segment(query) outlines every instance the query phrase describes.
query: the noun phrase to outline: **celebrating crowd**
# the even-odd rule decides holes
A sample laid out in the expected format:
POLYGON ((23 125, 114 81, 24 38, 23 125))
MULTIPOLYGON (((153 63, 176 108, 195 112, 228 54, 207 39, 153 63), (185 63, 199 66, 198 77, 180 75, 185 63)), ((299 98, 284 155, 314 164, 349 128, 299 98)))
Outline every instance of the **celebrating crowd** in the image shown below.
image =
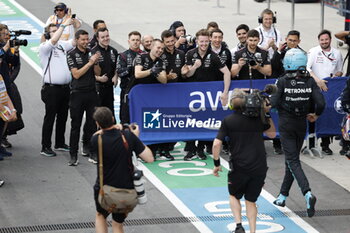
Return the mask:
MULTIPOLYGON (((275 26, 276 18, 273 12, 268 9, 263 10, 259 18, 259 26, 254 29, 245 24, 238 25, 235 30, 239 44, 230 50, 224 40, 224 33, 216 22, 208 22, 207 28, 198 30, 194 37, 187 34, 185 26, 180 20, 170 23, 170 27, 162 31, 159 39, 154 35, 142 35, 137 31, 132 31, 127 35, 129 48, 124 51, 118 51, 110 45, 110 36, 107 24, 102 20, 96 20, 93 24, 93 35, 81 29, 81 22, 64 3, 58 3, 54 9, 54 14, 47 20, 39 51, 43 82, 41 98, 45 106, 45 115, 43 121, 40 154, 49 157, 56 157, 56 150, 70 153, 69 166, 78 166, 79 143, 82 142, 81 155, 94 164, 98 163, 97 135, 101 134, 106 143, 123 143, 124 137, 117 133, 123 128, 115 121, 114 110, 114 88, 119 84, 120 90, 120 109, 119 118, 121 124, 130 124, 128 94, 133 87, 140 84, 220 81, 224 83, 221 98, 222 105, 232 105, 237 112, 225 119, 214 142, 206 141, 186 141, 184 161, 188 161, 197 158, 206 160, 208 154, 214 154, 214 176, 221 170, 219 155, 223 144, 223 151, 231 155, 233 161, 229 178, 235 181, 229 184, 230 201, 237 225, 235 232, 244 232, 239 215, 241 210, 239 199, 245 196, 250 227, 250 232, 255 232, 256 207, 255 203, 263 185, 267 170, 265 151, 261 134, 265 132, 272 139, 275 154, 286 154, 286 171, 280 194, 274 203, 279 206, 284 206, 292 183, 296 179, 306 200, 308 217, 314 216, 316 198, 311 192, 310 186, 300 164, 299 156, 306 129, 306 118, 310 123, 310 129, 314 128, 314 123, 322 112, 325 106, 321 91, 328 91, 326 78, 343 76, 343 58, 340 52, 331 46, 332 34, 327 30, 322 30, 318 35, 319 45, 313 48, 306 54, 299 45, 301 36, 299 31, 293 30, 287 32, 285 39, 275 26), (245 92, 235 90, 233 96, 228 98, 231 80, 267 79, 276 77, 278 90, 272 98, 272 107, 279 109, 279 126, 281 139, 275 137, 275 129, 270 117, 264 124, 254 119, 245 119, 242 100, 248 98, 245 92), (306 102, 300 103, 297 107, 283 99, 287 88, 293 89, 295 85, 289 86, 291 79, 297 80, 298 88, 306 88, 308 94, 302 97, 306 102), (69 111, 71 123, 69 142, 64 138, 69 111), (249 143, 233 132, 250 132, 249 143), (79 136, 85 113, 85 119, 82 138, 79 136), (255 139, 257 143, 256 149, 248 148, 255 139), (314 104, 314 113, 309 111, 311 99, 314 104), (52 135, 55 123, 54 147, 52 145, 52 135), (101 130, 97 131, 96 121, 101 130), (226 136, 230 137, 229 141, 224 140, 226 136)), ((4 148, 12 147, 6 137, 25 127, 21 118, 22 104, 17 87, 14 82, 19 72, 20 67, 18 46, 10 44, 9 30, 6 25, 0 24, 0 86, 0 128, 1 136, 0 158, 13 155, 4 148)), ((168 160, 175 160, 171 153, 176 142, 149 145, 149 150, 138 138, 138 129, 130 126, 126 135, 130 146, 125 148, 136 151, 146 162, 151 162, 158 157, 168 160)), ((97 209, 96 226, 98 232, 106 232, 105 218, 109 215, 99 205, 97 199, 100 186, 95 185, 95 197, 97 209)), ((122 224, 127 214, 113 214, 113 227, 118 232, 123 232, 122 224)), ((332 141, 333 134, 322 138, 321 146, 322 152, 328 155, 334 154, 329 146, 332 141)), ((350 153, 350 144, 342 139, 341 156, 350 153)), ((339 32, 336 37, 350 44, 349 32, 339 32)), ((119 161, 107 157, 108 163, 126 163, 129 161, 119 161)), ((109 174, 106 180, 113 182, 113 175, 109 174)), ((264 103, 267 116, 269 103, 264 103)), ((117 153, 106 149, 107 154, 117 153)), ((300 97, 292 95, 287 98, 300 97)), ((118 150, 124 147, 120 144, 118 150)), ((5 182, 0 180, 0 186, 5 182)), ((133 186, 129 181, 127 186, 133 186)))

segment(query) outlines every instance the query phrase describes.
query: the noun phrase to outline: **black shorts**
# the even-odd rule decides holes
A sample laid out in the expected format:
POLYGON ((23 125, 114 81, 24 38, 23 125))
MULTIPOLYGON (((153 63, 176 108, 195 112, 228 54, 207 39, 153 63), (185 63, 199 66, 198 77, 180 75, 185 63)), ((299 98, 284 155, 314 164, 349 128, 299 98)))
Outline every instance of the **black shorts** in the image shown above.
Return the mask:
POLYGON ((239 172, 237 170, 235 171, 230 171, 228 174, 228 188, 229 194, 237 198, 237 199, 241 199, 244 195, 245 200, 247 200, 251 202, 256 202, 256 201, 260 194, 263 186, 265 182, 264 181, 266 177, 266 173, 262 175, 258 175, 252 176, 239 172))
MULTIPOLYGON (((109 212, 102 208, 98 201, 98 198, 99 190, 94 187, 94 197, 96 209, 96 211, 104 216, 104 218, 106 218, 108 217, 110 213, 109 212)), ((117 222, 119 223, 123 223, 127 216, 126 214, 118 213, 112 213, 112 219, 117 222)))

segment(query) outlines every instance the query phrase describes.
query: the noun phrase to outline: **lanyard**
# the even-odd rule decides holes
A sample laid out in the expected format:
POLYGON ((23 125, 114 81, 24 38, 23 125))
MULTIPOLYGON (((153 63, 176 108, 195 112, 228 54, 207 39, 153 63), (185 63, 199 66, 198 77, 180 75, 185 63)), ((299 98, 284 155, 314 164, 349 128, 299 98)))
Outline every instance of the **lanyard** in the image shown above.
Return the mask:
POLYGON ((329 57, 333 54, 332 53, 328 54, 328 57, 324 52, 323 50, 322 53, 325 57, 331 61, 337 60, 334 58, 329 57))

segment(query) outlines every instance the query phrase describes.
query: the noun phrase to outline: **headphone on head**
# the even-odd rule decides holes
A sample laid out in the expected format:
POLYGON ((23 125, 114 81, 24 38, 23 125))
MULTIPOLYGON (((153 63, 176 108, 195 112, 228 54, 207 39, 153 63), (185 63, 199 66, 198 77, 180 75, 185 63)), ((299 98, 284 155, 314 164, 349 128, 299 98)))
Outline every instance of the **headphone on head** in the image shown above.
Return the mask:
POLYGON ((68 12, 68 10, 67 5, 61 2, 59 4, 58 2, 54 8, 54 14, 56 14, 56 11, 59 7, 59 9, 63 9, 66 15, 68 12))
MULTIPOLYGON (((263 23, 263 15, 267 13, 265 13, 263 11, 262 15, 258 16, 258 23, 261 24, 263 23)), ((274 15, 273 13, 273 17, 272 20, 273 24, 276 24, 277 23, 277 19, 275 15, 276 13, 276 11, 274 15)))
POLYGON ((45 39, 48 40, 52 37, 50 37, 50 32, 45 32, 44 35, 45 39))

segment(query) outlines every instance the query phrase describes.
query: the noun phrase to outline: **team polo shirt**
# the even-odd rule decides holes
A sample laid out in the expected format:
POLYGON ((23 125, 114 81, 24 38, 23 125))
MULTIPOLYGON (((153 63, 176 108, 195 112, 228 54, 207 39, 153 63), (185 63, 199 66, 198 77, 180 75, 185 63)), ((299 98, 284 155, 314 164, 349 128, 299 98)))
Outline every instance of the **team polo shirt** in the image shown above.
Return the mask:
POLYGON ((108 79, 108 81, 103 83, 101 82, 96 82, 99 83, 110 85, 113 85, 112 80, 113 76, 115 75, 116 69, 116 64, 118 55, 118 51, 112 47, 110 45, 106 48, 101 47, 98 43, 91 51, 93 55, 94 54, 98 51, 102 54, 101 55, 98 60, 98 63, 101 69, 101 76, 105 74, 107 75, 108 79))
MULTIPOLYGON (((79 79, 72 78, 71 87, 72 90, 81 91, 94 91, 95 89, 95 77, 94 73, 93 66, 91 66, 86 73, 82 75, 79 79)), ((68 65, 70 70, 74 68, 81 69, 84 65, 88 63, 91 55, 91 53, 88 49, 84 52, 80 51, 76 46, 76 48, 68 53, 67 58, 68 65)))
MULTIPOLYGON (((243 65, 238 74, 236 79, 241 80, 246 80, 250 79, 249 70, 248 60, 250 60, 254 58, 255 57, 258 61, 260 63, 263 65, 269 65, 271 64, 266 50, 263 50, 258 47, 257 47, 255 52, 254 54, 250 53, 248 49, 246 47, 236 52, 232 59, 232 64, 238 64, 239 59, 242 58, 246 59, 247 61, 245 65, 243 65)), ((265 75, 261 73, 257 70, 256 69, 252 69, 252 78, 255 79, 264 79, 265 75)))
POLYGON ((220 77, 218 71, 220 71, 220 69, 225 67, 225 65, 221 60, 218 55, 209 49, 207 50, 206 54, 202 57, 199 55, 198 48, 194 48, 186 53, 186 59, 185 63, 188 65, 193 66, 193 65, 197 59, 201 59, 201 67, 197 68, 195 72, 192 76, 187 79, 188 81, 197 82, 213 81, 220 80, 220 77))
POLYGON ((320 46, 316 46, 316 47, 310 49, 308 53, 308 56, 307 69, 310 73, 311 70, 318 78, 323 79, 331 76, 338 72, 342 72, 343 58, 339 50, 336 49, 331 47, 331 50, 328 52, 323 51, 321 47, 320 46))
POLYGON ((63 41, 59 40, 54 46, 51 41, 52 40, 48 40, 40 44, 39 49, 39 54, 42 71, 43 82, 51 84, 62 85, 69 84, 71 81, 71 74, 67 62, 67 54, 69 50, 73 49, 72 40, 67 41, 63 41))
MULTIPOLYGON (((154 60, 151 58, 149 53, 145 54, 138 55, 135 59, 135 66, 139 66, 138 65, 142 66, 142 71, 144 71, 150 69, 156 64, 164 70, 165 70, 165 68, 163 60, 161 58, 157 58, 154 60)), ((135 85, 138 84, 149 84, 160 83, 155 75, 152 74, 143 78, 135 78, 135 85)))
MULTIPOLYGON (((261 48, 266 48, 268 44, 269 39, 273 39, 275 40, 275 44, 278 48, 282 40, 282 36, 279 30, 277 29, 273 26, 268 30, 265 30, 262 24, 258 27, 254 29, 257 30, 259 32, 260 38, 258 46, 261 48)), ((274 52, 274 50, 270 47, 268 50, 269 58, 272 59, 274 52)))
POLYGON ((173 53, 168 52, 165 48, 164 52, 161 57, 164 62, 166 73, 169 74, 172 69, 172 72, 177 74, 177 78, 173 80, 168 80, 168 82, 175 82, 179 80, 180 79, 181 81, 181 69, 182 67, 185 63, 185 54, 183 51, 176 49, 175 49, 173 53))

